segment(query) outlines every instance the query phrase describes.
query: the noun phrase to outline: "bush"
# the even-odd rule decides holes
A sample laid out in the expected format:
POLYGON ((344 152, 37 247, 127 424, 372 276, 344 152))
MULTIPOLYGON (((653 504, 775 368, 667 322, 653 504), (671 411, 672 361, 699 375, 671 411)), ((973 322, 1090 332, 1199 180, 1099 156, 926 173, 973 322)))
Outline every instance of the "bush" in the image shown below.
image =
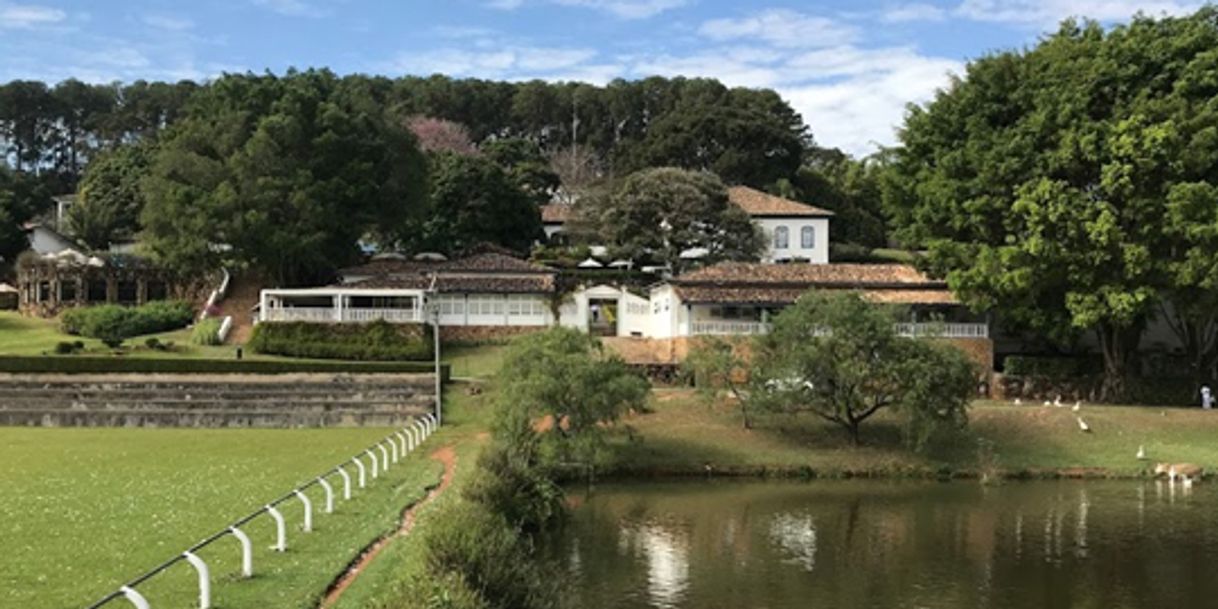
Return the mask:
POLYGON ((54 351, 57 354, 62 355, 75 354, 78 350, 83 348, 83 343, 78 342, 71 342, 61 341, 56 344, 54 351))
POLYGON ((221 344, 219 333, 220 328, 222 324, 221 320, 213 317, 204 319, 198 322, 193 328, 190 339, 192 344, 206 346, 217 346, 221 344))
MULTIPOLYGON (((432 373, 433 365, 429 362, 309 362, 221 359, 184 359, 122 358, 98 356, 84 356, 71 358, 12 356, 0 356, 0 373, 51 373, 74 374, 140 373, 189 374, 221 374, 230 373, 253 374, 316 373, 341 373, 364 374, 387 373, 432 373)), ((442 379, 447 380, 450 373, 449 365, 441 368, 442 379)))
POLYGON ((433 357, 430 327, 420 324, 392 324, 383 320, 364 324, 327 324, 302 322, 284 323, 263 323, 256 326, 248 347, 257 353, 316 359, 337 359, 359 361, 423 361, 433 357))
POLYGON ((106 305, 72 309, 60 316, 61 329, 68 334, 85 336, 101 340, 111 347, 115 347, 127 338, 173 330, 185 327, 193 320, 193 312, 189 304, 179 301, 158 301, 135 307, 124 307, 116 305, 106 305))

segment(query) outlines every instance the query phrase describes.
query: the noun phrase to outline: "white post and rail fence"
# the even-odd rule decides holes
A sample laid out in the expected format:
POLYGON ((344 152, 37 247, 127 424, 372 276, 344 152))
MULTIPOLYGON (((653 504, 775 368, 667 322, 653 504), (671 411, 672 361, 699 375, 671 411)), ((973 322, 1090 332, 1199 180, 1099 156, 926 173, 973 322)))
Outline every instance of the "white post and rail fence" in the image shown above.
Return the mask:
POLYGON ((188 548, 180 554, 127 582, 114 591, 90 605, 86 609, 97 609, 122 598, 137 609, 152 609, 150 602, 136 588, 184 560, 193 568, 198 577, 198 609, 212 609, 211 574, 207 564, 198 554, 202 550, 230 536, 238 541, 242 558, 241 578, 251 578, 254 573, 252 541, 241 527, 266 514, 275 521, 275 542, 272 548, 280 553, 287 550, 286 521, 277 506, 293 501, 299 501, 304 508, 302 527, 304 533, 313 532, 314 505, 304 491, 318 485, 324 492, 324 506, 321 511, 327 515, 335 510, 336 491, 328 478, 338 476, 342 483, 342 501, 351 500, 353 493, 353 479, 344 467, 353 464, 358 472, 358 488, 365 488, 370 481, 365 472, 370 471, 373 479, 423 443, 440 426, 436 415, 429 413, 391 434, 337 466, 325 472, 188 548), (369 461, 369 469, 361 459, 369 461))

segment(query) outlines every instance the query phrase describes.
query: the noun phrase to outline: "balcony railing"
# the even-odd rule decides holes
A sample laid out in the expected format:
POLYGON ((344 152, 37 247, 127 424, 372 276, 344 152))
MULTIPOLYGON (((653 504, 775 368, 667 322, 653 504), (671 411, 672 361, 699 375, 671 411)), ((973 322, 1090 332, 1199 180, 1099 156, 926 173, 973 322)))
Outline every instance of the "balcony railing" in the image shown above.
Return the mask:
POLYGON ((274 322, 363 323, 382 320, 394 323, 415 323, 423 321, 422 310, 417 308, 405 309, 388 309, 348 308, 342 310, 341 317, 336 309, 330 308, 279 308, 266 311, 266 321, 274 322))
MULTIPOLYGON (((894 326, 898 334, 905 337, 968 338, 988 338, 988 325, 984 323, 899 323, 894 326)), ((705 321, 691 323, 692 335, 752 335, 769 333, 771 327, 769 323, 753 322, 719 321, 705 321)))

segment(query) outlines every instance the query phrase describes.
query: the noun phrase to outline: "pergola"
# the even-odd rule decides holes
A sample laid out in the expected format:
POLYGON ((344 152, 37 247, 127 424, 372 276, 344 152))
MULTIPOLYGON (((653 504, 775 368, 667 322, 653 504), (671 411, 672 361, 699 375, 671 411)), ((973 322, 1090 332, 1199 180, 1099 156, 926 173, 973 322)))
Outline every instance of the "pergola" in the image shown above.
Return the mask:
POLYGON ((292 289, 269 289, 262 292, 260 305, 259 320, 263 322, 314 322, 359 323, 383 320, 396 323, 424 322, 425 291, 414 289, 371 289, 332 287, 326 288, 292 289))

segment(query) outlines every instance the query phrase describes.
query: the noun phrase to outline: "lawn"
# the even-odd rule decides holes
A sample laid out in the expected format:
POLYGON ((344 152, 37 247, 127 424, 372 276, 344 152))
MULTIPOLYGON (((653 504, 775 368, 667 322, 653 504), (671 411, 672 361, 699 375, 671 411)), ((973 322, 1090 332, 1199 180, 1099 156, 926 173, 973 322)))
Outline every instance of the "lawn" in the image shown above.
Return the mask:
MULTIPOLYGON (((0 428, 0 541, 0 606, 28 609, 82 607, 217 530, 333 466, 389 433, 382 429, 260 430, 0 428)), ((288 524, 288 552, 278 555, 268 548, 274 541, 273 522, 265 514, 244 528, 254 541, 254 579, 239 582, 239 544, 228 537, 199 553, 211 566, 214 604, 227 609, 274 607, 314 607, 327 586, 368 543, 394 527, 402 509, 419 498, 438 480, 440 466, 423 456, 436 442, 429 441, 426 449, 414 453, 328 515, 320 513, 325 499, 320 487, 306 491, 315 506, 313 534, 301 532, 303 507, 295 500, 281 507, 288 524)), ((139 587, 155 607, 187 607, 198 601, 194 572, 182 563, 139 587)), ((341 480, 334 478, 335 487, 341 494, 341 480)))
MULTIPOLYGON (((13 312, 0 312, 0 355, 45 355, 54 353, 55 346, 59 343, 80 341, 84 343, 86 353, 98 355, 112 352, 97 340, 60 333, 57 320, 27 317, 13 312)), ((235 346, 201 346, 190 343, 190 328, 138 337, 127 340, 125 344, 129 349, 125 357, 171 357, 225 359, 235 357, 235 346), (149 338, 157 338, 161 343, 172 342, 176 346, 172 352, 148 349, 144 345, 149 338)), ((247 357, 254 359, 280 359, 274 357, 248 353, 247 357)))
POLYGON ((850 473, 883 475, 928 474, 942 469, 974 471, 993 468, 1011 473, 1095 469, 1111 475, 1138 475, 1153 466, 1153 460, 1196 463, 1218 470, 1218 411, 1124 406, 1084 406, 1080 413, 1093 431, 1082 433, 1070 408, 1019 406, 995 402, 978 402, 970 409, 969 431, 948 446, 923 455, 913 454, 901 444, 899 423, 894 416, 878 416, 863 426, 863 447, 851 446, 842 430, 811 417, 764 417, 752 431, 743 428, 738 408, 726 403, 708 405, 691 390, 658 390, 652 401, 653 413, 632 415, 625 421, 634 435, 619 434, 616 469, 621 473, 654 474, 714 471, 746 473, 777 470, 796 472, 809 470, 823 476, 850 473), (1136 460, 1137 447, 1144 446, 1149 460, 1136 460))

